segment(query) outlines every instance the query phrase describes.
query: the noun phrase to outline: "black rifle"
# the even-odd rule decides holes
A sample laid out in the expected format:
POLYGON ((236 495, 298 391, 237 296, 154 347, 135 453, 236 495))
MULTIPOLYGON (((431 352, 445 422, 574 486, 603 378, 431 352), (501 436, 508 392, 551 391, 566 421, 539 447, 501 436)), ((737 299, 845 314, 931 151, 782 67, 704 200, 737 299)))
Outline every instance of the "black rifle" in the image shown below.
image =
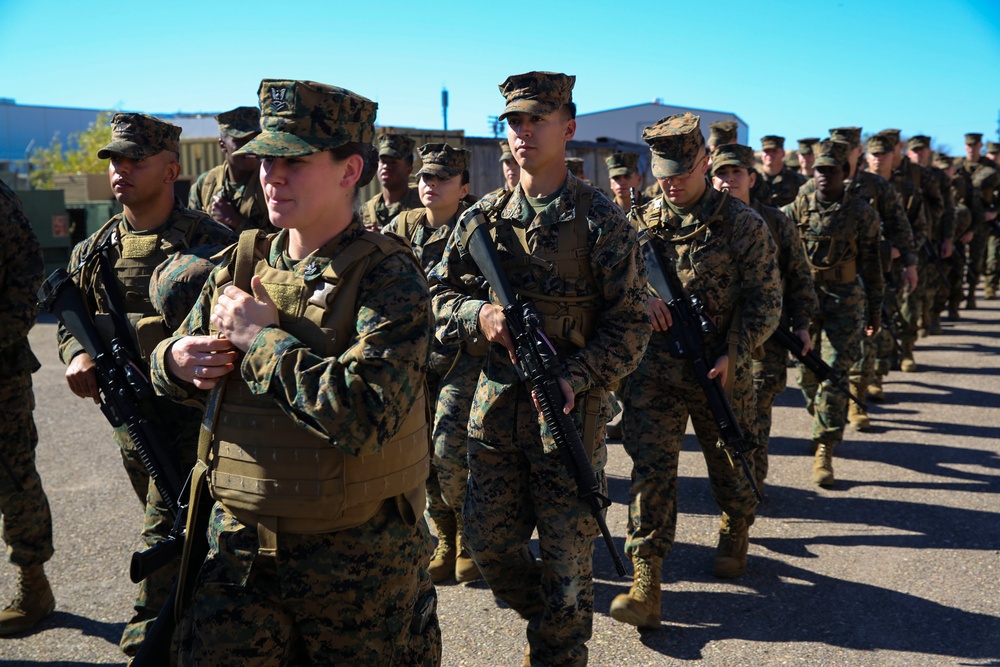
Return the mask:
POLYGON ((941 256, 937 246, 932 240, 927 238, 921 246, 921 249, 929 263, 934 266, 941 280, 947 280, 947 275, 944 260, 941 256))
MULTIPOLYGON (((137 583, 178 557, 183 546, 185 521, 187 517, 186 488, 171 451, 162 444, 148 415, 155 414, 150 401, 155 393, 146 375, 135 361, 127 331, 121 331, 120 319, 110 346, 106 345, 93 321, 82 292, 65 269, 57 269, 43 284, 38 293, 40 305, 58 319, 90 355, 95 365, 101 410, 114 428, 124 425, 142 461, 174 520, 171 535, 146 551, 133 554, 130 570, 131 579, 137 583)), ((174 627, 173 591, 157 621, 147 634, 140 651, 144 658, 136 657, 131 663, 136 666, 169 665, 170 642, 174 627)))
MULTIPOLYGON (((674 358, 691 360, 693 373, 703 391, 720 433, 721 445, 735 454, 739 461, 752 491, 758 502, 763 500, 746 456, 754 447, 745 439, 719 378, 709 378, 708 374, 714 365, 704 346, 703 334, 718 333, 715 325, 705 313, 703 305, 696 293, 687 297, 672 266, 666 271, 657 253, 648 234, 644 230, 638 235, 644 261, 648 271, 648 283, 671 311, 672 324, 666 334, 670 353, 674 358)), ((736 359, 731 359, 732 369, 736 368, 736 359)))
POLYGON ((814 349, 810 349, 808 353, 802 354, 803 342, 783 325, 778 326, 771 338, 788 351, 806 368, 814 374, 819 382, 827 381, 836 389, 862 407, 866 408, 865 402, 851 392, 843 371, 835 369, 825 362, 822 358, 814 349))
POLYGON ((532 302, 519 301, 502 268, 495 243, 489 232, 489 226, 481 212, 474 210, 470 214, 480 218, 468 241, 468 250, 483 275, 498 297, 515 344, 516 368, 519 377, 531 387, 566 468, 576 481, 579 497, 589 503, 591 513, 597 522, 619 576, 625 576, 626 570, 615 546, 602 512, 611 505, 611 500, 603 495, 580 435, 571 417, 562 411, 565 400, 558 382, 557 369, 561 367, 556 351, 541 329, 541 320, 532 302))

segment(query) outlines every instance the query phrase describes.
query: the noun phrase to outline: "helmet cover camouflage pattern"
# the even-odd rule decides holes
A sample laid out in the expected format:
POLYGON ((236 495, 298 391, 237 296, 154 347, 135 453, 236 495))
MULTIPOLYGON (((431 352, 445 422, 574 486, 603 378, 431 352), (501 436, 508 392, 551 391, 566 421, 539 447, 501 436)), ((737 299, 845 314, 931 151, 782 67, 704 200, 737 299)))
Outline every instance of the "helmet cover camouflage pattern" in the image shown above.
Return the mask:
POLYGON ((825 166, 836 167, 842 167, 846 169, 848 161, 848 154, 851 148, 846 142, 832 139, 828 139, 820 142, 813 147, 816 158, 814 164, 815 167, 821 167, 825 166))
POLYGON ((784 149, 784 144, 785 138, 777 135, 768 135, 761 138, 762 150, 779 149, 784 149))
POLYGON ((112 119, 112 141, 98 152, 98 159, 107 159, 114 155, 119 155, 133 159, 145 159, 166 150, 179 152, 180 127, 145 114, 133 113, 116 113, 112 119))
POLYGON ((639 157, 638 153, 632 152, 616 152, 605 158, 605 162, 608 168, 609 177, 613 178, 617 176, 625 176, 638 171, 638 163, 639 157))
POLYGON ((570 173, 579 178, 583 178, 584 174, 584 159, 577 157, 566 157, 565 162, 566 166, 570 172, 570 173))
POLYGON ((799 139, 798 142, 798 153, 802 155, 807 155, 812 154, 814 144, 818 143, 821 139, 814 137, 799 139))
POLYGON ((442 179, 449 179, 460 175, 469 168, 471 152, 463 148, 454 148, 445 143, 429 143, 421 146, 418 150, 422 163, 417 175, 427 174, 442 179))
POLYGON ((502 151, 499 160, 500 163, 507 160, 513 160, 514 158, 509 145, 509 143, 506 139, 499 142, 499 145, 502 151))
POLYGON ((415 140, 407 135, 389 133, 385 133, 378 136, 376 140, 376 146, 380 157, 385 156, 398 159, 412 159, 415 145, 415 140))
POLYGON ((714 148, 725 144, 733 144, 737 142, 737 132, 738 126, 735 120, 722 120, 713 122, 709 126, 710 133, 709 142, 714 148))
POLYGON ((923 135, 916 135, 908 139, 907 146, 909 150, 918 150, 926 148, 930 148, 931 140, 929 136, 923 135))
POLYGON ((745 168, 749 171, 754 169, 755 160, 753 149, 748 146, 737 144, 725 144, 716 148, 712 154, 712 173, 714 174, 719 169, 726 166, 733 166, 745 168))
POLYGON ((164 319, 169 331, 175 331, 186 318, 190 310, 194 306, 209 275, 216 266, 210 257, 219 249, 215 245, 194 247, 172 254, 155 268, 150 279, 149 290, 151 302, 154 308, 164 319))
POLYGON ((650 146, 652 153, 652 171, 655 178, 666 178, 686 174, 693 170, 705 147, 705 141, 700 128, 700 117, 689 113, 682 113, 663 118, 651 126, 644 129, 642 138, 650 146))
POLYGON ((256 107, 243 106, 216 115, 215 118, 218 123, 220 132, 238 139, 246 138, 261 132, 260 119, 260 110, 256 107))
POLYGON ((861 127, 851 126, 844 126, 846 127, 832 128, 829 130, 831 139, 848 144, 851 149, 860 146, 862 129, 861 127))
POLYGON ((572 91, 577 77, 560 73, 531 71, 527 73, 509 76, 499 87, 507 103, 498 120, 502 120, 511 113, 526 113, 536 115, 549 115, 572 101, 572 91))
POLYGON ((974 145, 982 142, 983 133, 965 133, 965 145, 974 145))
POLYGON ((334 149, 350 142, 369 143, 373 140, 377 103, 345 89, 309 81, 271 80, 264 79, 259 88, 262 132, 234 154, 241 154, 276 157, 299 157, 322 151, 334 149))

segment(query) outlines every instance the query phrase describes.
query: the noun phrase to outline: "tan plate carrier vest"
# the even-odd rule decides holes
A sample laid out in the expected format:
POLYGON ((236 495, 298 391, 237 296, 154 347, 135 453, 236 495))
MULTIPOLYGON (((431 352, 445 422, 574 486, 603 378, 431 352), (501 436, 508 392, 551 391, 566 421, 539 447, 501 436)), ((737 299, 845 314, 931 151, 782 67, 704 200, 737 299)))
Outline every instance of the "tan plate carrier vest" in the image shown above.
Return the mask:
MULTIPOLYGON (((235 376, 230 379, 218 412, 208 463, 210 492, 244 525, 258 525, 262 553, 275 546, 269 543, 277 532, 314 534, 332 532, 360 525, 375 515, 384 500, 396 498, 407 503, 417 519, 423 512, 424 484, 429 472, 428 406, 423 388, 397 434, 374 455, 348 456, 331 444, 295 424, 270 395, 254 395, 245 382, 235 376)), ((356 342, 357 295, 361 280, 373 266, 404 247, 378 233, 367 232, 342 250, 323 272, 308 281, 291 272, 270 267, 265 260, 270 250, 270 239, 254 230, 242 233, 239 246, 246 247, 245 236, 254 239, 253 274, 258 276, 280 309, 280 328, 294 335, 318 355, 336 358, 356 342)), ((219 274, 220 289, 231 278, 226 266, 219 274)), ((239 275, 245 261, 238 249, 234 273, 239 275)))
MULTIPOLYGON (((173 222, 154 233, 120 235, 119 225, 122 221, 122 215, 115 216, 95 234, 95 247, 104 241, 110 233, 114 235, 107 253, 117 279, 115 286, 122 298, 133 338, 143 361, 148 363, 149 355, 155 346, 169 335, 164 319, 153 307, 149 292, 151 278, 155 269, 173 253, 190 247, 203 215, 175 211, 172 215, 173 222)), ((104 290, 96 286, 100 275, 96 257, 81 277, 81 285, 95 298, 95 323, 106 343, 110 343, 113 329, 108 302, 104 290)))
MULTIPOLYGON (((857 220, 847 219, 847 225, 829 224, 819 230, 814 229, 811 224, 800 224, 799 229, 807 262, 811 269, 814 281, 841 284, 852 283, 857 279, 858 231, 857 220), (841 233, 835 236, 820 233, 830 228, 840 229, 841 233), (848 237, 845 244, 844 236, 848 237)), ((845 219, 842 207, 830 219, 839 223, 845 219)))

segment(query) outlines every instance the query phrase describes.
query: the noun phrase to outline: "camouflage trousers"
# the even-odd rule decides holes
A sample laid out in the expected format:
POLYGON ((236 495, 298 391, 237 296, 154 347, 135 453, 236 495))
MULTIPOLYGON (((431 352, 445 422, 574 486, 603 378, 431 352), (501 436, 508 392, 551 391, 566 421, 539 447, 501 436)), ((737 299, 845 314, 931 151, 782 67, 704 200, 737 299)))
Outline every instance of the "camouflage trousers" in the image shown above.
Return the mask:
POLYGON ((753 450, 752 457, 755 480, 759 487, 766 478, 768 470, 768 448, 772 419, 773 404, 776 396, 785 390, 787 384, 788 360, 789 352, 774 340, 770 339, 764 344, 764 359, 752 361, 752 370, 756 407, 756 428, 757 448, 753 450))
MULTIPOLYGON (((869 338, 862 335, 858 356, 849 370, 849 379, 852 384, 859 384, 866 387, 872 385, 878 377, 886 376, 892 369, 894 359, 898 362, 895 336, 901 335, 898 327, 900 307, 899 298, 900 291, 892 285, 902 285, 902 270, 893 265, 892 273, 884 273, 885 283, 883 298, 882 329, 875 337, 869 338)), ((866 311, 862 305, 862 313, 866 311)))
MULTIPOLYGON (((494 595, 528 621, 527 636, 533 663, 556 667, 581 667, 587 663, 587 642, 592 634, 594 599, 592 564, 593 542, 600 532, 586 505, 578 499, 575 480, 569 475, 540 415, 536 411, 524 386, 520 385, 509 423, 510 432, 497 433, 491 443, 472 437, 469 441, 469 486, 463 512, 466 544, 494 595), (537 527, 541 559, 537 562, 527 546, 537 527)), ((607 486, 603 471, 605 460, 604 427, 610 414, 610 403, 605 400, 606 410, 602 411, 592 460, 601 485, 607 486)), ((579 409, 574 412, 578 429, 581 425, 579 409)), ((577 405, 583 404, 583 397, 577 396, 577 405)))
POLYGON ((990 234, 986 225, 976 225, 974 229, 973 237, 967 247, 967 251, 969 254, 969 261, 966 268, 966 284, 970 290, 974 290, 985 270, 988 247, 990 234))
POLYGON ((957 312, 964 297, 964 277, 966 269, 965 254, 969 251, 967 246, 956 247, 956 251, 946 262, 948 283, 946 295, 942 297, 940 304, 940 310, 949 309, 957 312), (960 248, 961 253, 957 252, 960 248))
POLYGON ((441 638, 434 603, 434 590, 427 573, 432 541, 422 516, 407 521, 391 498, 365 524, 333 533, 313 534, 278 533, 276 557, 259 557, 257 527, 242 524, 219 503, 214 506, 207 534, 209 552, 200 570, 192 601, 183 622, 178 664, 244 667, 316 665, 356 665, 360 667, 434 667, 440 664, 441 638))
MULTIPOLYGON (((144 516, 141 537, 144 549, 151 548, 169 535, 173 522, 167 507, 141 460, 134 444, 125 429, 115 429, 114 436, 119 446, 124 467, 134 490, 142 505, 144 516)), ((120 642, 120 648, 126 656, 134 656, 156 618, 179 571, 179 559, 153 572, 139 584, 132 617, 127 623, 120 642)), ((183 476, 190 470, 196 457, 197 441, 200 424, 200 412, 191 408, 163 400, 156 405, 162 416, 161 423, 176 425, 172 432, 159 429, 164 443, 178 442, 179 470, 183 476)))
POLYGON ((437 395, 437 405, 432 430, 433 456, 430 475, 427 485, 427 513, 439 530, 449 530, 460 517, 465 500, 468 478, 467 442, 468 438, 468 419, 484 357, 462 354, 451 371, 441 382, 437 395))
MULTIPOLYGON (((813 347, 831 367, 848 373, 861 357, 861 342, 864 337, 865 315, 866 310, 865 293, 859 282, 846 284, 816 283, 816 290, 819 301, 818 315, 810 326, 813 347)), ((811 437, 813 441, 834 445, 842 442, 847 416, 849 399, 826 382, 820 384, 812 372, 799 364, 799 384, 814 416, 811 437)))
POLYGON ((909 292, 905 291, 905 286, 901 287, 897 296, 901 316, 902 326, 898 334, 902 344, 913 344, 918 340, 921 321, 924 313, 924 303, 932 284, 930 273, 936 271, 936 267, 926 259, 922 251, 919 251, 917 264, 918 280, 916 288, 909 292))
POLYGON ((984 269, 985 269, 984 276, 985 284, 995 289, 1000 288, 1000 235, 991 229, 988 236, 986 255, 984 269))
POLYGON ((23 567, 43 564, 53 556, 53 535, 50 509, 35 463, 35 455, 38 439, 32 412, 35 405, 30 372, 22 371, 5 377, 0 390, 0 411, 3 415, 0 425, 0 454, 23 491, 17 492, 9 474, 0 463, 0 515, 2 519, 2 537, 7 547, 7 557, 12 564, 23 567))
MULTIPOLYGON (((754 515, 756 501, 741 467, 733 464, 725 450, 719 446, 719 429, 710 411, 706 397, 693 377, 689 364, 670 358, 664 352, 648 350, 639 367, 627 378, 619 395, 623 405, 622 427, 624 448, 633 462, 629 495, 628 535, 625 550, 631 558, 666 557, 672 549, 676 530, 678 462, 689 417, 706 462, 709 481, 715 501, 723 512, 733 518, 750 518, 754 515), (661 369, 681 363, 685 363, 684 382, 665 382, 661 369)), ((755 403, 749 355, 736 366, 731 403, 741 429, 748 440, 755 440, 755 403)))

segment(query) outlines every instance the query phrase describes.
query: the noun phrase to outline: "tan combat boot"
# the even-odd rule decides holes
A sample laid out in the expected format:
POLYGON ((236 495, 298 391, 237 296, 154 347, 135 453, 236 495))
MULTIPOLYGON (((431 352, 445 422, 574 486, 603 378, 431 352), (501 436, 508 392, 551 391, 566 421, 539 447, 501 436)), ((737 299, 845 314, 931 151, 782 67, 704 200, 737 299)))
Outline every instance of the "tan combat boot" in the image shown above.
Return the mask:
POLYGON ((815 453, 812 479, 813 483, 823 487, 832 487, 834 483, 834 476, 832 462, 833 445, 828 443, 818 442, 815 453))
POLYGON ((438 584, 448 581, 454 576, 458 551, 457 542, 457 525, 453 520, 436 523, 438 543, 428 567, 428 572, 433 583, 438 584))
MULTIPOLYGON (((882 403, 885 399, 885 397, 882 385, 883 381, 883 376, 876 373, 873 383, 867 387, 867 398, 877 403, 882 403)), ((858 397, 862 400, 866 399, 863 395, 858 397)))
POLYGON ((464 540, 462 536, 462 523, 459 517, 457 534, 458 544, 458 549, 455 561, 454 572, 456 580, 460 583, 468 583, 480 579, 482 575, 477 565, 464 544, 464 540))
POLYGON ((645 558, 634 557, 634 580, 629 592, 615 597, 610 608, 611 617, 620 622, 631 624, 640 629, 655 629, 660 627, 662 557, 654 557, 645 558))
POLYGON ((52 613, 55 607, 54 597, 42 565, 20 567, 16 592, 13 600, 0 615, 0 637, 26 632, 52 613))
POLYGON ((714 577, 731 579, 741 576, 745 573, 748 557, 748 522, 744 519, 736 519, 723 514, 722 520, 720 524, 720 534, 712 569, 714 577))
POLYGON ((941 318, 940 313, 933 313, 931 316, 931 322, 929 330, 930 335, 941 335, 942 333, 941 318))
MULTIPOLYGON (((855 401, 849 399, 848 406, 848 421, 856 431, 867 431, 871 425, 866 408, 858 405, 855 401)), ((854 394, 863 401, 868 393, 868 387, 865 385, 851 383, 851 388, 854 394)))
POLYGON ((990 300, 994 300, 996 297, 996 288, 992 285, 988 284, 984 286, 984 295, 985 299, 990 300))
POLYGON ((917 369, 917 365, 914 360, 913 355, 914 347, 914 343, 909 342, 907 343, 903 343, 902 350, 902 355, 903 357, 901 362, 900 369, 903 372, 915 372, 917 369))

